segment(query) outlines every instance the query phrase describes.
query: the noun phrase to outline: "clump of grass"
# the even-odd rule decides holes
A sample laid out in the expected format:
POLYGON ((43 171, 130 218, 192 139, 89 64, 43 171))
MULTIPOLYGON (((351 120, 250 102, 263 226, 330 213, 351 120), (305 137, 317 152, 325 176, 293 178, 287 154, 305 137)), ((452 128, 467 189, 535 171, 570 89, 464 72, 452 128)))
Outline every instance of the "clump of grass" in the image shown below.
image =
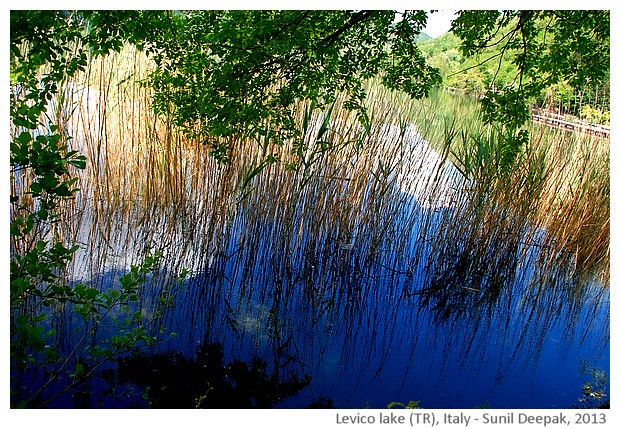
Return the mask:
POLYGON ((539 221, 549 232, 549 244, 553 243, 556 248, 564 249, 572 254, 573 269, 577 274, 587 277, 594 275, 605 285, 609 285, 610 189, 609 144, 607 140, 580 134, 569 134, 559 131, 550 132, 546 131, 541 138, 546 140, 546 158, 548 169, 541 193, 541 202, 537 213, 539 221))

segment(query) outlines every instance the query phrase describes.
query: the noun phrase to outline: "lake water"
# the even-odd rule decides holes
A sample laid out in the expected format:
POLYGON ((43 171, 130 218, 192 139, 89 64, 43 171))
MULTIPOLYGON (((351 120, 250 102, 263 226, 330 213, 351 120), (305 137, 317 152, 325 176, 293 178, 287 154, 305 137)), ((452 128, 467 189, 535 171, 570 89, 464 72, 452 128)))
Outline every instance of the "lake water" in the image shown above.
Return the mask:
MULTIPOLYGON (((335 224, 321 218, 335 208, 322 205, 321 188, 304 187, 304 205, 262 195, 270 211, 253 204, 230 204, 225 213, 197 201, 183 216, 171 211, 145 217, 149 205, 137 202, 124 215, 100 212, 88 206, 89 194, 83 195, 85 207, 77 236, 87 245, 76 256, 72 278, 107 288, 147 246, 163 250, 165 260, 159 273, 145 287, 142 298, 147 315, 160 290, 183 266, 191 271, 160 325, 165 329, 155 350, 157 358, 125 363, 125 374, 115 377, 140 385, 139 368, 151 370, 145 377, 171 384, 196 370, 187 360, 170 358, 175 351, 190 359, 201 346, 220 345, 223 365, 214 367, 214 380, 242 390, 254 399, 229 403, 230 407, 267 404, 284 408, 305 408, 311 404, 344 408, 385 408, 391 402, 419 401, 422 408, 571 408, 583 395, 581 386, 591 378, 581 370, 584 362, 609 374, 610 363, 609 290, 594 282, 585 284, 572 278, 566 266, 541 266, 546 257, 541 232, 516 219, 489 237, 480 237, 475 230, 453 235, 444 225, 455 224, 460 196, 471 185, 410 129, 404 133, 408 146, 399 170, 391 176, 386 192, 393 203, 387 207, 368 205, 368 212, 379 207, 390 216, 370 216, 335 224), (255 397, 272 389, 268 400, 259 402, 255 397), (95 226, 104 219, 106 227, 95 226)), ((147 405, 135 395, 125 401, 102 401, 101 406, 147 405)), ((206 393, 215 382, 202 387, 206 393)), ((214 390, 207 398, 221 394, 214 390)))

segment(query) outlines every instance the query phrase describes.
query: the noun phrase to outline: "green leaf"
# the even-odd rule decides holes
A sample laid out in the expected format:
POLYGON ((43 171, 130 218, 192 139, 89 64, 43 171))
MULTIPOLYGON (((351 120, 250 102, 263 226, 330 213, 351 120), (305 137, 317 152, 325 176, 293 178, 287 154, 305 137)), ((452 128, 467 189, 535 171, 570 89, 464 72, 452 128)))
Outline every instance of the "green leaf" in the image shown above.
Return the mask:
POLYGON ((30 133, 25 131, 20 133, 16 140, 17 141, 23 145, 27 145, 28 144, 32 141, 32 137, 30 133))

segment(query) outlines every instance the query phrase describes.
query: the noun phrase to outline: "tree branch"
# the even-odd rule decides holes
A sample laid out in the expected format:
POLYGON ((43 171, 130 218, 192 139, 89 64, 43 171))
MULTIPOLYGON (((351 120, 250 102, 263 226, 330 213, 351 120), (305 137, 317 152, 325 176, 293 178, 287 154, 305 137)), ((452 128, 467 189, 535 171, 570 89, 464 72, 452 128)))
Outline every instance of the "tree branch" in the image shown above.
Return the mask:
POLYGON ((351 18, 341 27, 333 33, 326 37, 321 40, 318 44, 327 47, 331 46, 342 34, 350 29, 356 25, 366 20, 376 13, 376 11, 360 11, 351 16, 351 18))

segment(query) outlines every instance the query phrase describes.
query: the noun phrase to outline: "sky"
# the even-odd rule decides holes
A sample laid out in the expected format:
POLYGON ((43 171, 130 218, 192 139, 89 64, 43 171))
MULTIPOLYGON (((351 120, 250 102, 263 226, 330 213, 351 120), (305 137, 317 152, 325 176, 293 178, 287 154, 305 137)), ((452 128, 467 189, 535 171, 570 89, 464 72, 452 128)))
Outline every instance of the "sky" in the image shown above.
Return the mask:
POLYGON ((433 13, 429 13, 428 16, 426 28, 422 31, 432 37, 435 38, 449 30, 451 25, 451 20, 455 18, 454 13, 455 15, 455 10, 440 10, 433 13))

